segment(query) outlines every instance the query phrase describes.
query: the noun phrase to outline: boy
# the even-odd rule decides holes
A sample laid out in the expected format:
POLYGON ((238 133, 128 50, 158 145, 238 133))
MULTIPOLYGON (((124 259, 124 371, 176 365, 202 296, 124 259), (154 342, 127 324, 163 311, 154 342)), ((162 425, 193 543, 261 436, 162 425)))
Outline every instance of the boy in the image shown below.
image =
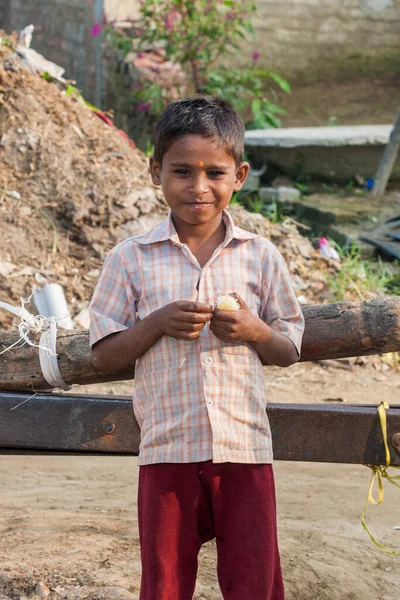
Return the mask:
POLYGON ((271 437, 267 415, 262 363, 286 366, 298 361, 304 322, 283 259, 274 246, 264 238, 235 227, 226 210, 233 192, 241 189, 250 167, 243 160, 244 126, 229 104, 213 97, 199 96, 170 103, 156 124, 155 154, 149 163, 153 184, 161 185, 171 213, 168 218, 152 230, 122 242, 109 253, 91 304, 91 340, 94 364, 99 370, 113 372, 136 363, 136 384, 132 403, 141 432, 138 504, 142 567, 140 600, 191 600, 194 592, 197 569, 197 558, 201 545, 215 537, 218 554, 218 577, 223 597, 232 600, 283 600, 284 595, 277 540, 271 437), (216 310, 217 294, 234 295, 241 307, 237 311, 216 310))

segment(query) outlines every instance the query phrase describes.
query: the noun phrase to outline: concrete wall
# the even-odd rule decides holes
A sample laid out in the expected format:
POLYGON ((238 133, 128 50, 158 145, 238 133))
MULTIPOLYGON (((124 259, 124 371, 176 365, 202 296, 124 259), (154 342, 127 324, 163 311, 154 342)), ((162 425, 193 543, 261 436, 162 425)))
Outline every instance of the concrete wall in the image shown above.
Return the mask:
MULTIPOLYGON (((261 52, 261 64, 291 76, 298 74, 304 79, 313 79, 346 76, 361 70, 366 72, 393 69, 400 73, 400 0, 256 0, 257 8, 255 24, 256 40, 243 49, 243 57, 250 57, 253 50, 261 52)), ((140 0, 104 0, 105 13, 109 19, 122 19, 136 15, 140 0)))
POLYGON ((340 76, 341 70, 346 74, 360 70, 378 71, 392 68, 400 73, 400 0, 284 0, 258 0, 257 23, 257 47, 261 49, 264 61, 278 70, 290 74, 301 73, 304 79, 314 79, 340 76), (314 72, 307 73, 308 68, 314 72))
POLYGON ((137 0, 104 0, 104 6, 105 14, 108 20, 112 20, 123 21, 126 19, 131 20, 137 18, 139 15, 140 2, 137 0))
POLYGON ((0 27, 8 31, 21 29, 30 23, 36 27, 32 43, 32 47, 49 59, 65 68, 67 78, 76 79, 78 85, 86 97, 93 102, 100 102, 101 94, 101 68, 97 69, 101 61, 101 37, 93 37, 90 32, 95 22, 102 21, 103 13, 103 0, 0 0, 0 27))
MULTIPOLYGON (((359 73, 372 74, 392 71, 400 74, 400 0, 256 0, 258 7, 256 22, 256 40, 246 45, 238 58, 238 62, 249 60, 253 50, 261 52, 260 65, 273 69, 292 78, 297 76, 306 81, 330 78, 347 78, 359 73)), ((0 26, 6 30, 19 29, 31 23, 37 27, 31 46, 65 68, 67 77, 77 80, 78 85, 88 100, 101 106, 103 70, 101 66, 101 36, 94 37, 89 33, 93 25, 102 20, 103 10, 109 20, 116 19, 135 18, 140 0, 0 0, 0 26)))

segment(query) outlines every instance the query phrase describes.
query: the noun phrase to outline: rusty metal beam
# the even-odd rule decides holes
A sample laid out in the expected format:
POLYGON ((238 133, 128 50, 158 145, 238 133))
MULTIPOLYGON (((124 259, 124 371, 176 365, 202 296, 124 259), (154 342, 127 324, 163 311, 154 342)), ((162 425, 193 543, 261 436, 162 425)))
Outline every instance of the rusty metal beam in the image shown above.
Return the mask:
MULTIPOLYGON (((382 432, 376 406, 366 405, 331 405, 327 406, 319 404, 270 404, 267 410, 270 421, 273 439, 275 458, 279 460, 366 464, 385 464, 385 453, 382 432)), ((391 456, 391 464, 400 466, 400 405, 394 405, 387 412, 387 435, 391 456)))
POLYGON ((138 453, 140 431, 133 414, 131 397, 84 396, 44 394, 31 397, 32 394, 8 392, 0 392, 0 450, 6 448, 56 451, 134 454, 138 453), (27 402, 20 404, 29 398, 27 402))
MULTIPOLYGON (((28 394, 11 392, 0 392, 0 454, 73 453, 138 455, 139 428, 133 416, 131 397, 84 396, 45 394, 32 397, 28 394), (15 408, 29 398, 27 402, 15 408)), ((385 464, 385 455, 381 430, 376 406, 301 404, 269 404, 267 410, 271 425, 276 460, 368 464, 385 464)), ((400 465, 400 404, 388 410, 388 436, 392 464, 400 465)))

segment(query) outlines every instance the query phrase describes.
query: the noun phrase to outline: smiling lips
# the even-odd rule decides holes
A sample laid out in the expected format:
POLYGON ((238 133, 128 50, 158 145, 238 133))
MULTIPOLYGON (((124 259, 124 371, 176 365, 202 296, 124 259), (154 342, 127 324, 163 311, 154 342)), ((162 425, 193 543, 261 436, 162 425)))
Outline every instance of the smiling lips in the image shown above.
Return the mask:
POLYGON ((198 210, 201 210, 213 205, 215 203, 211 202, 185 202, 186 205, 198 210))

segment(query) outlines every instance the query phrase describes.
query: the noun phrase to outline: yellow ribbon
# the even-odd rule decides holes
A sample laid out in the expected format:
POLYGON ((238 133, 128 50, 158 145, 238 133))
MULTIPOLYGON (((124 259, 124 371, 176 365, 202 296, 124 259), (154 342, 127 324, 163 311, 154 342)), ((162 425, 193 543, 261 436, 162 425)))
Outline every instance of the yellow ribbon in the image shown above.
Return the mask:
POLYGON ((392 556, 400 557, 400 553, 388 549, 376 540, 369 529, 365 521, 366 514, 369 503, 374 504, 380 504, 383 502, 384 492, 383 480, 386 479, 396 487, 400 488, 400 476, 389 475, 387 471, 388 467, 400 470, 400 466, 390 465, 390 452, 387 440, 387 417, 386 412, 389 408, 389 404, 383 401, 378 408, 379 415, 386 455, 386 466, 376 465, 366 465, 371 469, 372 474, 365 505, 361 517, 361 522, 363 527, 375 545, 392 556), (378 498, 376 501, 373 496, 373 490, 375 479, 377 479, 378 493, 378 498))

